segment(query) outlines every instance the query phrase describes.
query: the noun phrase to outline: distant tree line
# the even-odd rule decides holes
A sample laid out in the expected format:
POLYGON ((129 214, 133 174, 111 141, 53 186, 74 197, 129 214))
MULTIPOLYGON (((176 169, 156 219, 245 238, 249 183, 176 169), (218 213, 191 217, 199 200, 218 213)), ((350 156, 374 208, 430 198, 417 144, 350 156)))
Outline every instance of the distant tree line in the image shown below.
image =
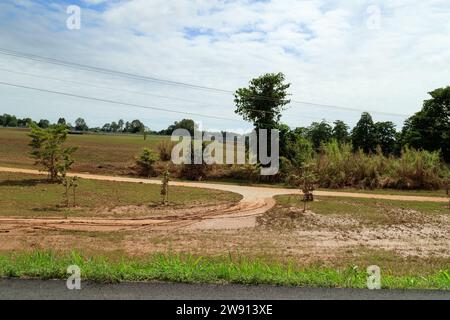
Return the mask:
MULTIPOLYGON (((361 150, 367 154, 375 154, 379 148, 385 156, 399 156, 405 147, 411 147, 418 150, 440 151, 444 160, 450 164, 450 116, 448 110, 450 99, 444 103, 433 99, 425 101, 424 109, 408 119, 401 131, 397 131, 394 123, 390 121, 382 122, 374 122, 371 115, 365 111, 352 131, 347 124, 340 120, 335 121, 332 125, 325 121, 314 122, 308 127, 303 127, 292 129, 283 124, 278 125, 280 132, 281 155, 292 161, 302 157, 308 148, 319 153, 324 144, 335 141, 341 144, 350 144, 355 152, 361 150)), ((435 96, 440 90, 429 93, 435 96)), ((446 89, 450 93, 450 86, 446 89)))
MULTIPOLYGON (((340 144, 347 143, 352 145, 354 151, 363 150, 366 154, 375 153, 379 146, 384 155, 394 155, 398 156, 405 147, 411 147, 418 150, 439 151, 446 162, 450 164, 450 87, 435 90, 429 93, 432 98, 425 101, 422 110, 406 120, 401 131, 397 131, 394 123, 389 121, 383 122, 374 122, 370 114, 366 112, 362 114, 360 119, 352 130, 342 120, 337 120, 331 125, 325 121, 312 123, 308 128, 297 128, 292 131, 281 125, 285 132, 282 136, 286 139, 298 135, 294 139, 306 139, 315 151, 319 151, 322 145, 335 140, 340 144), (289 135, 285 134, 287 129, 289 135)), ((289 145, 289 141, 282 141, 280 145, 289 145)))
MULTIPOLYGON (((191 119, 184 119, 180 121, 176 121, 166 129, 159 131, 151 131, 141 120, 125 121, 121 119, 116 122, 107 123, 100 127, 89 127, 86 121, 82 118, 77 118, 72 126, 72 123, 67 122, 65 118, 59 118, 55 124, 64 125, 71 131, 86 132, 124 133, 139 134, 171 135, 176 129, 186 129, 193 135, 195 128, 195 122, 191 119)), ((38 121, 34 121, 30 118, 26 118, 20 119, 13 115, 8 114, 0 115, 0 126, 4 127, 21 128, 29 127, 30 123, 35 123, 39 128, 46 129, 53 125, 48 119, 42 119, 38 121)))
MULTIPOLYGON (((402 131, 397 131, 394 122, 374 122, 370 114, 365 112, 352 130, 343 120, 336 120, 332 125, 325 121, 313 122, 309 127, 299 127, 292 129, 279 121, 282 108, 287 102, 285 93, 278 93, 272 100, 264 99, 259 100, 255 98, 258 86, 267 87, 274 86, 283 92, 289 87, 281 84, 285 79, 279 75, 268 74, 258 79, 247 91, 243 90, 237 91, 236 103, 239 107, 236 113, 243 114, 245 119, 254 122, 256 128, 276 128, 280 130, 280 155, 288 159, 295 164, 301 164, 309 150, 319 152, 322 145, 334 141, 340 144, 351 144, 354 151, 362 150, 366 154, 375 153, 379 147, 384 155, 399 155, 405 147, 411 147, 418 150, 440 151, 445 161, 450 164, 450 87, 442 88, 430 92, 431 99, 425 101, 422 110, 406 120, 402 131), (280 98, 280 106, 275 102, 280 98)), ((64 125, 70 130, 84 132, 96 132, 171 135, 176 129, 186 129, 192 136, 196 128, 194 120, 186 119, 175 122, 166 129, 159 131, 152 131, 139 120, 125 121, 121 119, 116 122, 107 123, 102 127, 89 127, 83 118, 76 119, 74 125, 67 122, 64 118, 60 118, 56 123, 64 125)), ((33 120, 29 118, 19 119, 11 114, 0 115, 0 126, 7 127, 27 127, 33 120)), ((50 120, 42 119, 35 123, 39 127, 44 129, 51 126, 50 120)))

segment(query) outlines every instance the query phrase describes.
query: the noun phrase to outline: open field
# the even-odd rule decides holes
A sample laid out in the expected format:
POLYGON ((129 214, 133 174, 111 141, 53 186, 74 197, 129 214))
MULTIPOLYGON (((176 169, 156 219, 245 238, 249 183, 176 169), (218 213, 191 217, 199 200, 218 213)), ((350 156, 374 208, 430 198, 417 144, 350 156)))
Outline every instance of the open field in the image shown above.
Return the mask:
MULTIPOLYGON (((146 140, 140 135, 123 135, 84 134, 86 135, 69 135, 67 144, 71 146, 78 146, 79 148, 74 155, 75 163, 73 167, 73 171, 96 173, 121 174, 129 174, 130 170, 129 167, 134 164, 134 158, 144 147, 154 148, 163 139, 169 139, 168 137, 148 135, 146 140)), ((33 160, 29 157, 30 148, 28 144, 30 140, 28 136, 28 130, 22 129, 10 129, 0 128, 0 165, 8 166, 29 168, 33 167, 33 160)))
MULTIPOLYGON (((75 163, 71 171, 78 172, 84 172, 97 174, 129 175, 134 174, 130 168, 135 164, 134 160, 141 150, 146 147, 155 148, 162 139, 169 139, 169 137, 157 136, 148 136, 146 142, 141 135, 126 135, 118 134, 114 135, 102 134, 88 134, 84 135, 68 135, 68 145, 74 146, 78 146, 79 150, 74 155, 75 163)), ((28 145, 30 139, 28 136, 28 130, 20 129, 0 128, 0 166, 8 167, 36 169, 29 155, 30 149, 28 145)), ((381 190, 362 190, 348 188, 350 189, 341 189, 336 191, 361 193, 386 194, 413 196, 427 196, 446 197, 445 190, 427 191, 406 191, 389 189, 381 190)), ((275 188, 273 187, 286 188, 286 185, 279 183, 275 184, 251 183, 243 180, 227 179, 222 179, 217 183, 275 188)))
POLYGON ((78 207, 72 208, 66 208, 63 204, 63 186, 50 183, 42 176, 0 172, 0 216, 35 217, 134 217, 150 215, 163 211, 172 211, 189 208, 211 206, 217 206, 236 203, 240 200, 241 196, 233 193, 195 188, 175 187, 170 188, 171 206, 161 206, 160 185, 146 185, 134 183, 104 181, 80 179, 76 195, 78 207))
MULTIPOLYGON (((363 287, 365 268, 370 265, 381 266, 385 288, 425 288, 448 289, 450 285, 450 211, 444 202, 399 201, 380 199, 317 197, 317 201, 311 204, 309 212, 303 213, 299 195, 284 195, 276 198, 277 204, 267 212, 258 215, 255 226, 235 225, 231 228, 192 228, 177 224, 173 227, 142 227, 140 217, 149 215, 149 212, 124 211, 119 212, 139 224, 112 229, 104 228, 67 227, 69 220, 62 217, 52 224, 13 223, 0 219, 1 274, 14 276, 61 277, 62 268, 70 259, 82 259, 89 278, 100 280, 165 280, 191 282, 265 283, 316 286, 363 287), (87 260, 70 256, 71 251, 80 252, 87 260), (31 254, 36 251, 43 253, 51 250, 57 255, 31 254), (12 257, 11 252, 25 254, 18 257, 12 257)), ((120 201, 151 201, 151 194, 159 195, 157 188, 154 193, 149 185, 81 180, 86 183, 84 191, 89 196, 89 184, 97 192, 104 192, 103 200, 90 202, 89 211, 73 213, 81 216, 84 223, 96 217, 117 218, 117 212, 102 214, 103 210, 93 210, 97 206, 122 205, 120 201), (123 190, 119 199, 115 199, 114 192, 108 193, 111 188, 123 190)), ((49 205, 46 199, 38 196, 40 183, 20 185, 20 181, 40 180, 40 176, 2 173, 3 181, 11 181, 0 186, 2 204, 15 199, 11 207, 24 208, 24 216, 59 216, 59 212, 40 212, 32 209, 49 205)), ((215 190, 199 191, 194 198, 206 205, 220 198, 207 197, 215 190)), ((183 221, 193 208, 178 208, 169 211, 180 215, 175 219, 183 221)), ((222 193, 224 204, 240 200, 238 195, 222 193)), ((59 193, 55 191, 52 206, 57 205, 59 193)), ((169 214, 158 210, 158 215, 162 217, 169 214)), ((186 204, 193 198, 182 196, 186 204)), ((45 188, 61 188, 53 185, 45 188)), ((267 189, 261 187, 260 193, 267 189)))

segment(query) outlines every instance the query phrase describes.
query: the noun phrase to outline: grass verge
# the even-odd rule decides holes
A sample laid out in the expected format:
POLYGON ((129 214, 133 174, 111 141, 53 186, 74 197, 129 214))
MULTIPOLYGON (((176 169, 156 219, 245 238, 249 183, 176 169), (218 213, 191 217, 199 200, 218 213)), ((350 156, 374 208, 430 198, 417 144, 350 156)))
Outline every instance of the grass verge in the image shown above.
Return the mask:
MULTIPOLYGON (((47 251, 40 252, 0 255, 0 277, 28 277, 46 279, 64 279, 68 277, 66 270, 69 265, 76 265, 80 267, 82 274, 82 279, 101 282, 140 281, 150 281, 154 280, 189 283, 230 283, 250 285, 265 284, 291 286, 319 287, 366 288, 366 271, 354 266, 341 269, 317 268, 299 268, 291 263, 284 264, 266 263, 261 260, 251 260, 244 258, 225 257, 207 258, 188 255, 157 254, 145 259, 132 259, 113 261, 103 257, 87 257, 75 252, 68 254, 58 254, 47 251)), ((387 274, 382 274, 382 287, 388 289, 429 289, 450 290, 450 269, 440 271, 424 276, 419 275, 399 276, 387 274)))

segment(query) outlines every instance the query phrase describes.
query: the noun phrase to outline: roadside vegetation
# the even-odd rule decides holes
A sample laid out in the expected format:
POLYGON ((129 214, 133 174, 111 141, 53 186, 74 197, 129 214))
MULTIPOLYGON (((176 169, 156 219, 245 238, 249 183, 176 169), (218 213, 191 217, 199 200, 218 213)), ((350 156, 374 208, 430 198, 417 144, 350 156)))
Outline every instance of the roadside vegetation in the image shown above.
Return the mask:
MULTIPOLYGON (((281 122, 281 115, 290 101, 289 84, 282 73, 263 75, 250 81, 249 86, 237 89, 235 95, 236 113, 253 123, 255 130, 266 129, 278 129, 280 133, 280 173, 275 176, 264 177, 259 174, 259 165, 254 165, 168 166, 172 144, 167 136, 177 129, 183 129, 193 135, 196 129, 194 121, 190 119, 183 119, 158 132, 150 130, 140 120, 111 122, 100 128, 90 128, 84 119, 78 118, 73 126, 60 117, 57 125, 66 127, 71 133, 66 144, 71 147, 78 146, 79 150, 74 156, 73 171, 127 175, 160 176, 167 168, 173 178, 193 180, 229 180, 262 183, 279 183, 292 184, 306 167, 316 176, 314 183, 316 187, 331 188, 433 190, 448 188, 450 184, 450 116, 448 108, 450 93, 450 87, 440 88, 429 92, 431 98, 424 101, 422 110, 407 119, 402 129, 398 131, 393 122, 376 122, 368 112, 362 113, 361 118, 352 129, 342 120, 337 120, 332 124, 325 121, 313 122, 310 126, 291 128, 281 122), (104 133, 97 136, 91 133, 104 133)), ((0 165, 11 166, 29 166, 33 163, 26 157, 28 141, 21 130, 0 130, 0 165)), ((32 119, 18 119, 11 115, 3 114, 0 118, 0 126, 9 128, 33 126, 43 129, 53 128, 49 120, 43 119, 32 125, 32 119)))
MULTIPOLYGON (((340 269, 333 269, 316 267, 300 268, 293 264, 269 263, 259 260, 251 260, 240 256, 216 257, 216 258, 187 255, 165 254, 157 254, 147 258, 113 261, 102 256, 88 257, 76 252, 69 254, 56 254, 49 251, 17 254, 0 254, 0 277, 13 277, 51 279, 67 279, 68 275, 66 269, 71 265, 76 265, 80 267, 82 280, 109 282, 132 281, 150 281, 154 280, 190 283, 229 283, 253 285, 262 284, 292 286, 323 287, 336 288, 367 288, 367 274, 365 270, 355 265, 340 269)), ((382 275, 382 288, 387 289, 431 289, 450 290, 450 270, 441 270, 435 273, 427 274, 397 275, 386 273, 382 275)))

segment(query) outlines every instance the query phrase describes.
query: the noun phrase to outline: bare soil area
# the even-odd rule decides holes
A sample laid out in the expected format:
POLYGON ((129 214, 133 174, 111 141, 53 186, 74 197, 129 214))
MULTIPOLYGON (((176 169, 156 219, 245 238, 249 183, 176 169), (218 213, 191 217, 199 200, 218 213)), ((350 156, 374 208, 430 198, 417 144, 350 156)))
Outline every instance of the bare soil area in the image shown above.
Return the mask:
MULTIPOLYGON (((450 265, 450 214, 445 209, 446 198, 430 197, 416 197, 349 193, 320 191, 318 201, 304 214, 298 202, 299 191, 290 189, 265 188, 201 183, 173 182, 177 186, 208 188, 239 193, 244 197, 238 204, 227 204, 216 206, 181 206, 175 207, 121 206, 110 208, 98 208, 93 218, 34 218, 0 217, 0 251, 19 251, 33 249, 49 249, 65 251, 76 250, 89 253, 118 254, 141 256, 157 252, 175 252, 205 255, 225 255, 237 252, 248 257, 262 257, 278 260, 294 260, 303 264, 330 264, 354 262, 371 252, 385 252, 408 259, 419 259, 425 268, 436 264, 440 267, 450 265), (293 201, 275 202, 274 196, 291 194, 293 201), (408 207, 407 203, 428 204, 435 207, 420 209, 408 207), (339 199, 339 206, 327 208, 319 207, 329 203, 331 199, 339 199), (394 201, 409 201, 405 204, 395 205, 394 201), (117 218, 125 212, 128 218, 117 218), (357 203, 365 199, 373 203, 357 203)), ((110 177, 76 174, 85 179, 147 183, 156 184, 160 181, 119 177, 110 177)), ((379 253, 370 255, 363 263, 378 263, 379 253)), ((13 169, 19 172, 37 174, 34 170, 13 169)), ((389 256, 382 261, 392 261, 389 256)))

